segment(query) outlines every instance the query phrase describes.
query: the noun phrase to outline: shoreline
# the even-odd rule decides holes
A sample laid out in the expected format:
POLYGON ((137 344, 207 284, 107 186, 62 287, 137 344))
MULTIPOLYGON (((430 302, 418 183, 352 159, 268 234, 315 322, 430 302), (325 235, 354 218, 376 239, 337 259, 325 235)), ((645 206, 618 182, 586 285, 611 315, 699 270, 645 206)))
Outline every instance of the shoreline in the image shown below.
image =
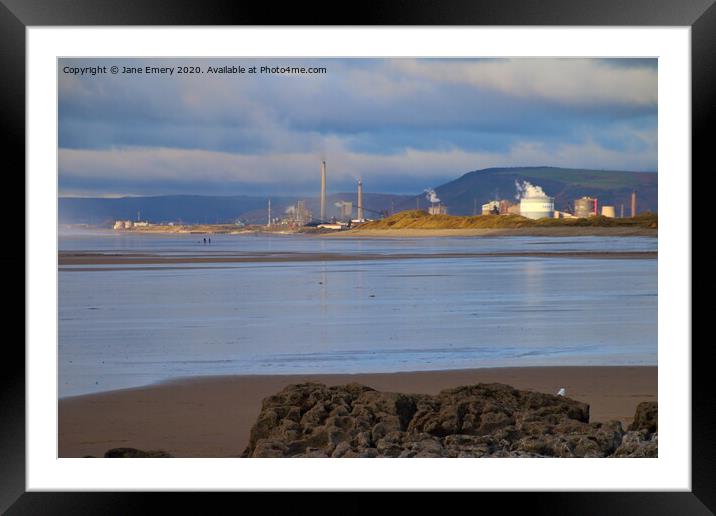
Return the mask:
POLYGON ((569 226, 535 227, 524 227, 484 228, 444 229, 437 228, 429 229, 363 229, 359 227, 343 231, 323 230, 298 231, 292 230, 227 230, 208 227, 204 229, 190 229, 184 230, 163 228, 149 229, 113 230, 120 234, 149 235, 186 235, 199 236, 203 235, 260 236, 290 236, 299 235, 316 238, 410 238, 453 237, 493 237, 526 236, 559 237, 602 236, 627 237, 629 236, 658 237, 658 228, 650 228, 639 226, 569 226))
POLYGON ((624 424, 630 423, 639 401, 657 401, 657 366, 544 366, 540 367, 510 367, 389 373, 209 376, 177 378, 146 386, 62 398, 58 400, 58 457, 102 456, 109 448, 130 447, 142 449, 161 449, 179 457, 238 457, 248 442, 249 431, 260 411, 262 399, 279 391, 288 385, 309 381, 335 385, 357 382, 382 391, 418 394, 436 394, 443 389, 477 383, 505 383, 516 388, 554 394, 562 387, 567 388, 567 397, 590 404, 590 421, 620 420, 624 424))

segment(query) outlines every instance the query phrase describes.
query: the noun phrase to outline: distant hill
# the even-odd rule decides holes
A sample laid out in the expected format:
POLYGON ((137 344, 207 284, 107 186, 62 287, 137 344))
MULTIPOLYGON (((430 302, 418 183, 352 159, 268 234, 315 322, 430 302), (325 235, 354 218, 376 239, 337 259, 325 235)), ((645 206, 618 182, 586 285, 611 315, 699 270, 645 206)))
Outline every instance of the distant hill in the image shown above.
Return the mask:
MULTIPOLYGON (((59 222, 63 224, 88 224, 100 226, 109 226, 116 220, 144 220, 154 223, 174 221, 189 224, 209 224, 230 223, 239 219, 247 223, 266 223, 268 197, 235 196, 168 195, 162 196, 108 198, 92 198, 60 197, 58 201, 59 209, 59 222)), ((364 193, 365 217, 376 217, 380 211, 389 210, 394 206, 405 202, 411 197, 386 194, 364 193)), ((320 212, 320 202, 318 198, 296 197, 271 197, 273 217, 281 217, 288 207, 295 204, 297 200, 305 200, 307 208, 317 217, 320 212)), ((341 201, 354 203, 354 215, 357 202, 357 194, 353 192, 327 195, 327 218, 339 214, 339 208, 334 205, 341 201)))
POLYGON ((59 197, 59 223, 84 223, 96 225, 107 225, 118 219, 127 220, 147 220, 154 223, 173 221, 188 223, 223 223, 235 221, 243 213, 266 206, 266 199, 247 196, 228 196, 169 195, 161 196, 110 198, 83 198, 59 197))
MULTIPOLYGON (((496 198, 507 199, 515 202, 516 191, 515 181, 527 181, 542 188, 546 194, 555 198, 555 209, 572 211, 575 200, 583 196, 597 197, 600 205, 615 205, 617 216, 623 202, 626 216, 630 215, 630 196, 632 191, 637 191, 637 212, 658 211, 658 173, 557 168, 558 167, 520 167, 518 168, 491 168, 469 172, 457 179, 439 186, 435 190, 442 203, 446 205, 450 214, 461 215, 472 215, 476 204, 478 215, 481 210, 481 205, 496 198)), ((401 210, 415 209, 418 204, 423 209, 429 204, 424 194, 419 194, 397 208, 401 210)))

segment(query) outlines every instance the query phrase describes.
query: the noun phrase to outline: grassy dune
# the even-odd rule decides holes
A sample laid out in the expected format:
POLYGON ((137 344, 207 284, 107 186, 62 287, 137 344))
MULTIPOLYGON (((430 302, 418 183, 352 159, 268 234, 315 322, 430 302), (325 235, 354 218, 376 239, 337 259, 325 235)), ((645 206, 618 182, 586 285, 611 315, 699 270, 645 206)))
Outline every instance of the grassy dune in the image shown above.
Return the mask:
POLYGON ((360 226, 360 230, 413 229, 491 229, 516 228, 569 227, 610 227, 643 228, 658 229, 658 214, 644 213, 632 218, 626 218, 620 219, 601 216, 573 219, 546 219, 533 220, 517 215, 490 215, 470 216, 430 215, 424 211, 413 210, 401 212, 384 219, 367 223, 360 226))

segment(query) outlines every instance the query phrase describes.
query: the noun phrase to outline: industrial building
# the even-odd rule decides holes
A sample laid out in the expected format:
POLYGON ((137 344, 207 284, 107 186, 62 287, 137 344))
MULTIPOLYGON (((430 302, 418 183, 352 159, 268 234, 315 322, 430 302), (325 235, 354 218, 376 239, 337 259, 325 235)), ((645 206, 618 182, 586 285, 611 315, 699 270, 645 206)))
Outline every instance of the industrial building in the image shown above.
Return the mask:
MULTIPOLYGON (((590 196, 585 196, 574 201, 574 216, 580 218, 586 218, 600 214, 605 217, 616 218, 617 209, 615 205, 602 205, 600 210, 598 199, 590 196)), ((631 215, 632 217, 636 215, 636 192, 631 192, 631 215)), ((624 204, 620 204, 619 218, 624 218, 624 204)))
POLYGON ((114 223, 113 228, 115 230, 132 229, 134 225, 133 221, 129 220, 121 221, 123 220, 119 220, 114 223))
POLYGON ((574 215, 579 218, 586 218, 592 216, 597 215, 598 199, 586 196, 581 198, 574 201, 575 208, 574 215))
POLYGON ((519 206, 515 205, 509 201, 504 199, 500 200, 493 200, 486 203, 482 205, 482 215, 488 215, 493 214, 506 215, 510 213, 515 213, 519 214, 519 206))
POLYGON ((494 215, 500 213, 500 201, 494 200, 482 205, 482 212, 481 210, 482 215, 494 215))
POLYGON ((572 214, 567 212, 555 210, 554 214, 554 218, 559 219, 572 219, 577 218, 572 214))
POLYGON ((358 180, 357 203, 357 221, 364 221, 363 204, 363 194, 362 179, 358 180))
POLYGON ((325 220, 326 216, 326 163, 324 159, 321 163, 321 182, 320 205, 320 220, 321 222, 325 220))
MULTIPOLYGON (((430 202, 430 206, 428 208, 428 213, 431 215, 446 215, 448 212, 447 207, 441 204, 441 200, 437 195, 434 189, 430 188, 425 190, 427 200, 430 202)), ((417 198, 416 201, 420 201, 417 198)))
POLYGON ((515 185, 517 192, 517 197, 519 200, 519 214, 524 217, 532 219, 550 218, 554 218, 554 198, 547 196, 540 186, 531 184, 529 181, 520 181, 516 180, 515 185))
POLYGON ((295 206, 295 218, 296 222, 300 225, 304 225, 308 223, 311 219, 312 215, 310 211, 306 206, 304 200, 298 200, 295 206))
POLYGON ((554 198, 541 194, 529 194, 521 198, 519 208, 521 216, 532 219, 549 218, 553 218, 554 214, 554 198))
POLYGON ((611 218, 615 218, 615 206, 603 205, 601 209, 601 212, 602 216, 611 218))
POLYGON ((524 217, 532 219, 549 218, 553 218, 554 214, 554 198, 545 196, 546 197, 525 197, 520 200, 520 214, 524 217))
POLYGON ((281 225, 292 227, 300 227, 309 223, 312 217, 311 212, 307 208, 304 200, 298 200, 296 204, 288 207, 285 211, 285 217, 280 222, 281 225))
POLYGON ((335 223, 322 223, 317 225, 318 230, 319 229, 341 230, 348 228, 346 227, 348 227, 347 223, 343 223, 337 222, 335 223))
POLYGON ((441 204, 435 204, 437 205, 432 205, 428 207, 428 213, 431 215, 446 215, 448 214, 448 210, 446 206, 441 204))
POLYGON ((353 213, 353 203, 348 201, 339 201, 335 203, 335 207, 339 208, 339 218, 343 220, 351 220, 353 213))

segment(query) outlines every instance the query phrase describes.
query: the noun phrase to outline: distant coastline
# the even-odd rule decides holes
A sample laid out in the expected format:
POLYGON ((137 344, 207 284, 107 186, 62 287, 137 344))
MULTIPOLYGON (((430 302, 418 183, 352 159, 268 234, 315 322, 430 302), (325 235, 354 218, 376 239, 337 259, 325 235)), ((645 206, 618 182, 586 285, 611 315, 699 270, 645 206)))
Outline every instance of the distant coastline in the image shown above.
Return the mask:
POLYGON ((616 227, 564 226, 507 228, 464 228, 460 229, 440 228, 389 228, 385 229, 357 228, 342 231, 324 230, 273 230, 269 228, 241 229, 229 228, 223 225, 169 226, 157 226, 122 231, 129 234, 181 234, 204 235, 220 234, 233 235, 257 235, 261 234, 276 235, 298 235, 317 236, 325 238, 393 238, 448 237, 483 237, 516 236, 573 237, 578 236, 631 237, 635 236, 658 237, 658 229, 641 227, 616 227))
POLYGON ((414 228, 384 229, 358 228, 353 230, 323 234, 324 237, 348 238, 352 237, 359 238, 405 238, 438 237, 494 237, 525 236, 558 237, 596 236, 607 237, 632 237, 636 236, 651 237, 658 237, 658 229, 654 228, 632 227, 583 227, 567 226, 565 227, 534 227, 512 228, 482 228, 448 229, 438 228, 434 229, 414 228))
POLYGON ((240 226, 233 224, 150 224, 136 225, 127 229, 115 229, 115 231, 137 234, 227 234, 236 235, 259 234, 298 234, 345 237, 377 238, 384 237, 436 237, 525 236, 567 237, 582 236, 658 236, 658 214, 647 213, 629 218, 612 218, 601 216, 561 219, 550 218, 534 220, 517 215, 491 215, 469 216, 433 215, 417 210, 401 212, 381 220, 368 221, 355 226, 338 230, 308 226, 296 227, 258 225, 240 226))

